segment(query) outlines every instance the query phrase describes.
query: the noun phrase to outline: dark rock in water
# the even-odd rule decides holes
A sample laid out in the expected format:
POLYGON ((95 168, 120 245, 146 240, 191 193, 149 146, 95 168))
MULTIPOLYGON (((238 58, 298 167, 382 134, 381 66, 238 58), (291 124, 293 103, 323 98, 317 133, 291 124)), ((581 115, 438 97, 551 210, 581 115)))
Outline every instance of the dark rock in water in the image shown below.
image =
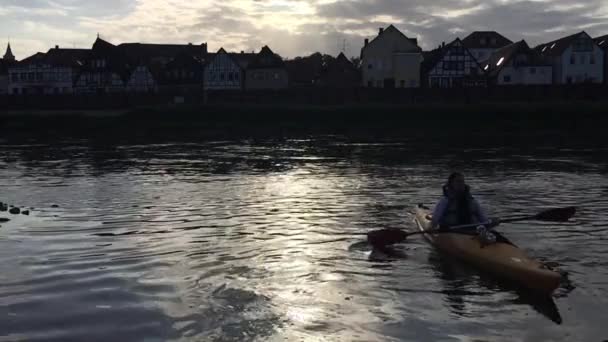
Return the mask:
POLYGON ((29 210, 25 210, 21 212, 23 215, 29 215, 30 213, 30 211, 29 210))
POLYGON ((8 218, 0 218, 0 222, 7 222, 11 220, 8 218))
POLYGON ((58 208, 59 206, 56 204, 54 204, 50 207, 54 208, 58 208))
POLYGON ((14 207, 10 209, 9 212, 9 213, 14 214, 18 214, 20 213, 20 209, 16 207, 14 207))

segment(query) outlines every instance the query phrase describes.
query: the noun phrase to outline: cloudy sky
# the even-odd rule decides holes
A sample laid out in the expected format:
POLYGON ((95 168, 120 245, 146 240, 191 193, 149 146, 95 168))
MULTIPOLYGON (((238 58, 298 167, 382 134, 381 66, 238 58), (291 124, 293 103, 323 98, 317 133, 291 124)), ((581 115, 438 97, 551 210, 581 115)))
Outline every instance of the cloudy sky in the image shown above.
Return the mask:
POLYGON ((608 0, 332 0, 0 0, 0 25, 1 43, 10 37, 14 52, 19 59, 56 45, 64 47, 90 47, 98 33, 110 42, 209 43, 209 49, 214 51, 223 46, 229 50, 258 50, 264 43, 285 57, 309 54, 316 51, 335 54, 344 48, 348 56, 358 55, 364 38, 374 36, 379 28, 392 23, 409 37, 417 37, 423 48, 428 49, 458 36, 463 37, 473 30, 496 30, 514 41, 525 39, 532 45, 584 30, 594 36, 608 33, 608 0))

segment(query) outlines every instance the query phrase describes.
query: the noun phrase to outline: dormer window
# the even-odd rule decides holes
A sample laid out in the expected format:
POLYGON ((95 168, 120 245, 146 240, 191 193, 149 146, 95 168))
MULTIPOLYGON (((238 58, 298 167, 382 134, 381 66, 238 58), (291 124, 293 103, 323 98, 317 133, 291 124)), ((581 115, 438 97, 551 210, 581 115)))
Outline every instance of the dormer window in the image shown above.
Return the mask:
POLYGON ((481 38, 480 41, 480 45, 485 46, 486 44, 486 38, 484 37, 485 38, 481 38))

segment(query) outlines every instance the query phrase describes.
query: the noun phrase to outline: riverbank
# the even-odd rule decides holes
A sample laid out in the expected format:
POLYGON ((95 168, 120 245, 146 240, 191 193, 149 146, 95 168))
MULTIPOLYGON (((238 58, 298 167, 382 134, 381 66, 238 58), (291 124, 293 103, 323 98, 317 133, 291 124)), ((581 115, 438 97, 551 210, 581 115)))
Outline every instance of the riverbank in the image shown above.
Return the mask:
POLYGON ((168 106, 142 107, 128 110, 94 111, 9 111, 0 115, 0 125, 4 136, 32 135, 39 138, 66 135, 86 138, 96 136, 110 139, 115 137, 142 138, 155 136, 182 137, 207 135, 220 136, 228 134, 275 135, 285 132, 344 133, 368 133, 378 136, 430 136, 439 134, 466 138, 467 136, 514 139, 520 136, 550 136, 562 139, 578 139, 603 140, 604 128, 608 125, 607 104, 597 102, 526 103, 514 103, 445 104, 423 105, 384 105, 380 104, 327 106, 250 105, 168 106))

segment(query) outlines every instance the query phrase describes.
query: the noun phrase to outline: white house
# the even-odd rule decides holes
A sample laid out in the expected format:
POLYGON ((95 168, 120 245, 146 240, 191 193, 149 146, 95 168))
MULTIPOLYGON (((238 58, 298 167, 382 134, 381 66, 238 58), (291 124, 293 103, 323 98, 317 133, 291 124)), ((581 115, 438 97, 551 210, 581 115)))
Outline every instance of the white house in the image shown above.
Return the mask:
POLYGON ((370 42, 367 38, 361 51, 362 85, 366 87, 389 88, 411 88, 420 86, 420 74, 422 58, 422 51, 415 38, 409 38, 392 25, 384 29, 380 28, 378 36, 370 42))
POLYGON ((548 59, 553 66, 553 84, 586 83, 602 83, 604 79, 603 60, 604 62, 604 51, 593 40, 585 31, 537 46, 535 50, 548 59))
POLYGON ((552 65, 537 52, 531 49, 526 42, 524 40, 507 46, 494 52, 486 62, 484 69, 487 73, 490 79, 492 84, 503 85, 548 85, 552 84, 552 65))
POLYGON ((215 55, 210 57, 204 68, 204 89, 213 90, 242 90, 244 85, 244 71, 236 59, 225 51, 222 47, 215 55))
POLYGON ((83 49, 61 49, 57 46, 46 53, 38 53, 12 65, 9 69, 9 87, 10 94, 69 94, 73 92, 73 85, 79 70, 89 50, 83 49))
POLYGON ((494 31, 477 31, 473 32, 462 40, 463 44, 471 53, 476 60, 481 64, 489 58, 495 51, 513 43, 512 41, 500 34, 494 31))
POLYGON ((439 87, 446 88, 468 86, 481 86, 485 85, 485 79, 481 67, 468 49, 464 47, 461 40, 458 38, 447 45, 443 44, 438 48, 432 51, 423 53, 424 59, 422 66, 422 82, 424 86, 435 88, 439 87))

